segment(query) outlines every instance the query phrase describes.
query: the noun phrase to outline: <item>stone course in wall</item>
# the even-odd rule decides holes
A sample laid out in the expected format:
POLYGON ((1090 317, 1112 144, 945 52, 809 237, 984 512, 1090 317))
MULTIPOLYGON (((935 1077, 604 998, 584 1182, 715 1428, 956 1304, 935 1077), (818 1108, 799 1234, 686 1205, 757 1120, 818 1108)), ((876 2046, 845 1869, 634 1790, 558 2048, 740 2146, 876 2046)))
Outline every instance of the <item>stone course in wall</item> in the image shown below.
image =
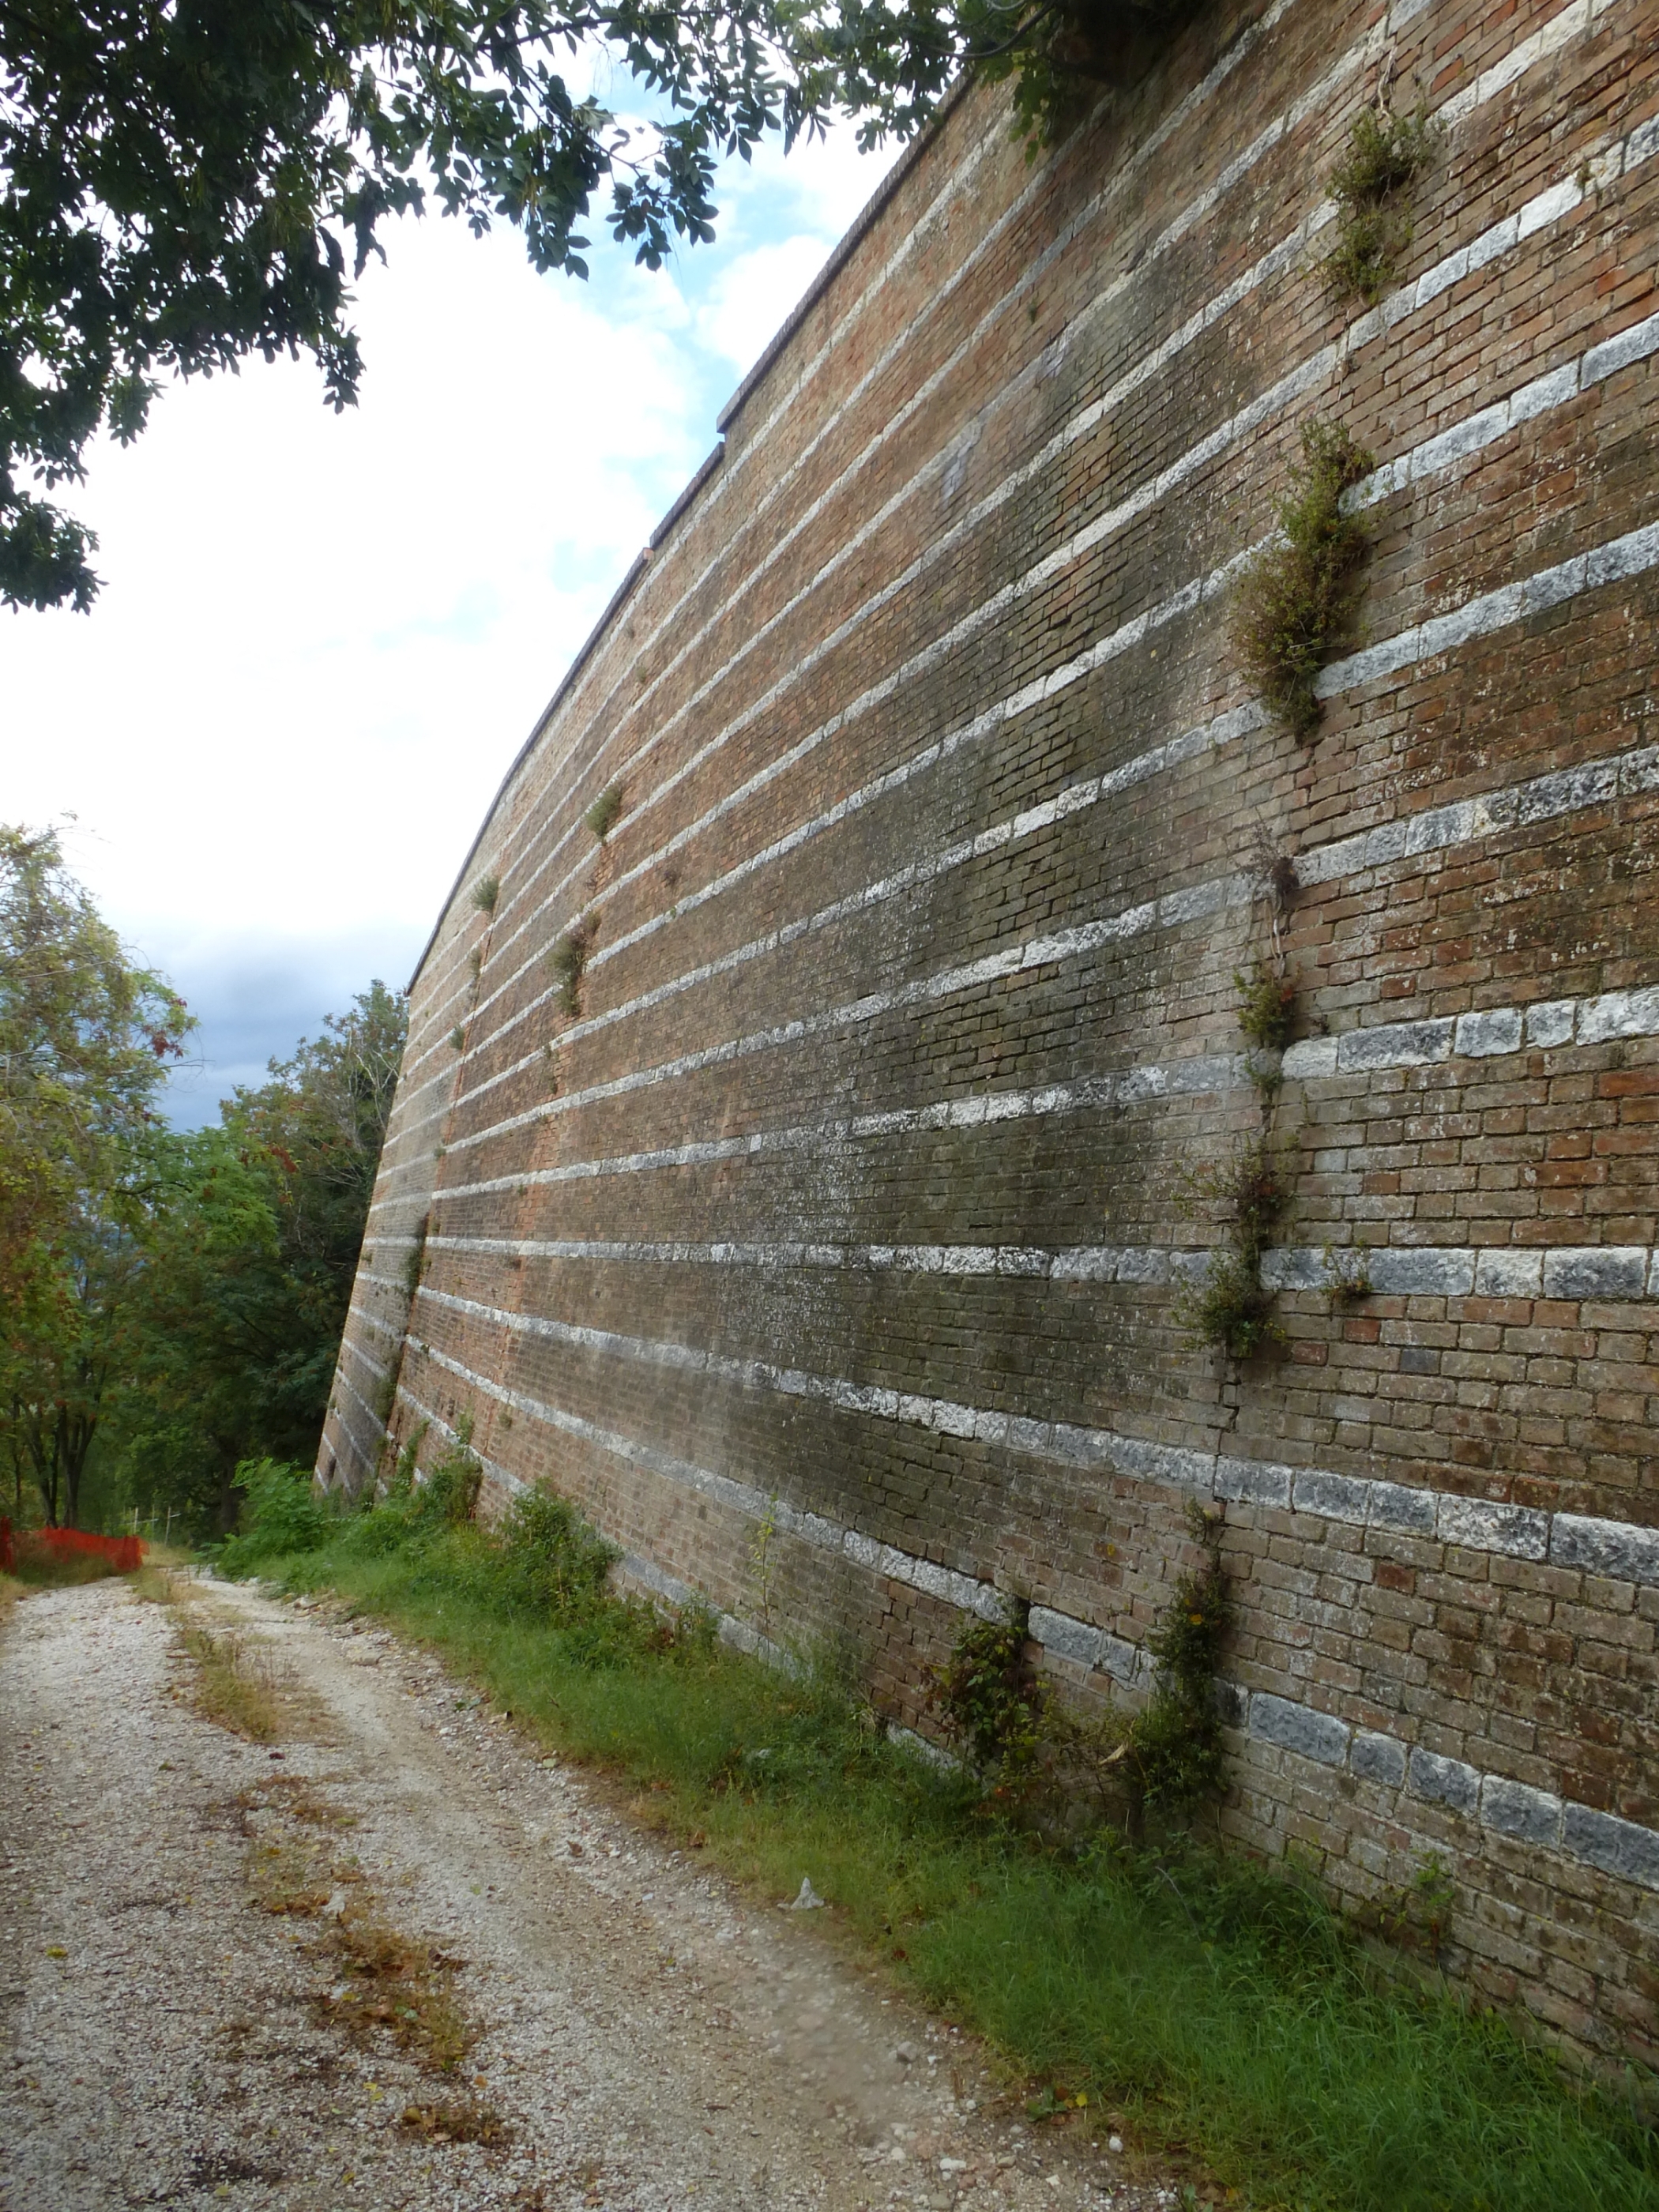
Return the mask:
POLYGON ((725 414, 722 442, 651 542, 510 773, 428 949, 319 1466, 355 1490, 425 1423, 430 1451, 470 1419, 492 1510, 523 1483, 555 1484, 624 1547, 631 1578, 672 1601, 705 1593, 750 1649, 823 1638, 852 1648, 896 1723, 927 1730, 921 1684, 969 1619, 1023 1599, 1049 1668, 1081 1698, 1144 1693, 1146 1635, 1184 1563, 1188 1500, 1220 1501, 1239 1623, 1228 1660, 1229 1833, 1253 1850, 1311 1856, 1339 1893, 1373 1899, 1438 1856, 1455 1881, 1454 1959, 1481 1990, 1584 2045, 1659 2057, 1659 1824, 1654 1704, 1659 1573, 1659 908, 1652 896, 1659 764, 1653 672, 1659 595, 1659 19, 1637 0, 1273 4, 1207 9, 1148 78, 1034 164, 1008 132, 1005 92, 969 90, 897 172, 725 414), (1344 425, 1377 464, 1351 498, 1372 533, 1358 630, 1324 670, 1314 741, 1279 730, 1238 677, 1228 612, 1315 420, 1344 425), (1233 980, 1269 939, 1265 854, 1295 873, 1278 926, 1298 1011, 1270 1109, 1292 1200, 1265 1267, 1284 1343, 1241 1366, 1189 1340, 1176 1308, 1218 1233, 1182 1207, 1182 1175, 1262 1127, 1233 980), (1370 310, 1334 293, 1326 179, 1383 77, 1439 125, 1400 270, 1370 310), (573 1012, 550 957, 580 928, 592 933, 573 1012), (601 845, 584 817, 612 788, 621 812, 601 845), (773 1528, 763 1606, 752 1565, 760 1522, 773 1528))

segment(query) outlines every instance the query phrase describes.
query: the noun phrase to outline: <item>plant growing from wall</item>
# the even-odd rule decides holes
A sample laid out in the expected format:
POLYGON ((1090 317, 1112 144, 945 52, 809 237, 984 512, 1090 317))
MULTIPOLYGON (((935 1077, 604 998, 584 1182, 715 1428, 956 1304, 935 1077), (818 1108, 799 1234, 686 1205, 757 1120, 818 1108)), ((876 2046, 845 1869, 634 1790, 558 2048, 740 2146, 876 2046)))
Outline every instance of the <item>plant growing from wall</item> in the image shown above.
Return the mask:
POLYGON ((1346 155, 1328 179, 1328 191, 1337 208, 1337 244, 1324 263, 1329 276, 1340 291, 1356 295, 1369 307, 1375 305, 1395 275, 1399 260, 1410 243, 1413 225, 1400 198, 1406 189, 1434 157, 1437 133, 1425 110, 1419 108, 1407 117, 1395 117, 1382 101, 1360 109, 1352 127, 1346 155))
POLYGON ((1338 1249, 1328 1244, 1322 1250, 1328 1289, 1334 1305, 1340 1307, 1358 1304, 1375 1294, 1369 1267, 1369 1255, 1364 1249, 1338 1249))
POLYGON ((1396 1948, 1425 1957, 1431 1965, 1439 1964, 1457 1893, 1446 1863, 1431 1853, 1417 1868, 1409 1884, 1390 1885, 1358 1912, 1359 1923, 1396 1948))
POLYGON ((1216 1346, 1234 1360, 1245 1361, 1284 1336, 1272 1313, 1273 1294, 1261 1282, 1261 1261, 1290 1199, 1281 1163, 1267 1133, 1238 1140, 1224 1161, 1200 1164, 1182 1172, 1176 1207, 1188 1219, 1203 1212, 1220 1219, 1224 1241, 1210 1252, 1205 1270, 1183 1277, 1173 1301, 1174 1318, 1193 1340, 1216 1346))
POLYGON ((1098 1820, 1116 1816, 1137 1834, 1146 1808, 1179 1818, 1222 1788, 1221 1721, 1216 1695, 1221 1648, 1233 1616, 1230 1592, 1220 1559, 1221 1510, 1190 1505, 1188 1523, 1202 1552, 1202 1564, 1179 1575, 1146 1642, 1155 1670, 1152 1689, 1139 1712, 1129 1714, 1113 1704, 1097 1715, 1082 1715, 1062 1705, 1030 1663, 1029 1607, 1017 1603, 1004 1621, 974 1620, 963 1630, 945 1663, 933 1671, 930 1700, 995 1810, 1063 1829, 1079 1806, 1098 1820))
POLYGON ((1221 1720, 1216 1695, 1222 1645, 1233 1618, 1231 1595, 1220 1556, 1223 1509, 1204 1509, 1193 1500, 1188 1506, 1188 1526, 1203 1554, 1200 1566, 1182 1572, 1146 1642, 1156 1668, 1152 1694, 1130 1726, 1128 1759, 1145 1802, 1168 1812, 1185 1812, 1218 1792, 1222 1785, 1221 1720))
POLYGON ((410 1249, 405 1259, 403 1277, 407 1301, 412 1304, 424 1275, 426 1249, 430 1218, 429 1214, 422 1216, 417 1225, 410 1249))
POLYGON ((453 1050, 458 1054, 463 1054, 465 1048, 465 1036, 464 1028, 458 1024, 449 1034, 448 1042, 453 1050))
POLYGON ((1249 972, 1235 970, 1232 981, 1238 997, 1238 1022, 1243 1035, 1260 1050, 1281 1051, 1292 1041, 1297 1018, 1297 983, 1294 977, 1259 958, 1249 972))
POLYGON ((495 913, 499 898, 500 888, 499 878, 492 872, 481 877, 473 885, 471 895, 472 905, 482 914, 491 916, 495 913))
MULTIPOLYGON (((383 1429, 388 1428, 396 1407, 403 1364, 407 1346, 410 1312, 423 1277, 430 1214, 423 1215, 418 1223, 401 1273, 405 1300, 404 1325, 392 1366, 381 1380, 376 1390, 374 1410, 383 1429)), ((391 1439, 383 1439, 382 1449, 391 1439)))
POLYGON ((623 811, 623 798, 621 784, 612 783, 587 810, 584 819, 592 834, 603 844, 623 811))
MULTIPOLYGON (((430 1427, 430 1420, 422 1419, 416 1424, 394 1459, 392 1469, 384 1484, 383 1495, 387 1501, 406 1498, 414 1487, 419 1453, 430 1427)), ((362 1503, 365 1510, 372 1510, 377 1499, 374 1485, 366 1486, 362 1503)))
POLYGON ((1316 727, 1323 712, 1315 688, 1321 668, 1349 632, 1360 591, 1359 570, 1370 542, 1364 523, 1344 509, 1343 495, 1372 471, 1375 460, 1340 424, 1309 423, 1302 433, 1303 458, 1279 511, 1279 534, 1249 566, 1235 593, 1232 638, 1245 672, 1271 712, 1304 741, 1316 727))
POLYGON ((1201 1212, 1219 1219, 1226 1232, 1223 1243, 1207 1254, 1203 1270, 1182 1276, 1172 1303, 1175 1318, 1191 1340, 1220 1348, 1231 1359, 1245 1360, 1283 1337, 1273 1315, 1273 1293, 1261 1280, 1261 1261, 1290 1200, 1283 1156, 1274 1144, 1274 1118, 1282 1081, 1279 1057, 1294 1036, 1297 1021, 1298 980, 1287 966, 1283 935, 1284 915, 1297 885, 1294 865, 1264 823, 1257 821, 1251 857, 1256 891, 1268 908, 1269 944, 1232 976, 1240 1030, 1251 1048, 1243 1063, 1258 1097, 1261 1117, 1259 1134, 1238 1140, 1226 1159, 1184 1170, 1177 1187, 1176 1208, 1188 1219, 1201 1212))
POLYGON ((763 1632, 769 1636, 772 1624, 772 1587, 775 1567, 772 1547, 775 1534, 778 1496, 770 1497, 760 1518, 750 1549, 750 1565, 755 1607, 763 1632))
POLYGON ((1012 1784, 1023 1789, 1031 1775, 1048 1728, 1050 1699, 1027 1657, 1029 1607, 1016 1603, 1006 1620, 974 1620, 957 1639, 948 1662, 933 1671, 929 1700, 939 1712, 951 1735, 981 1779, 1006 1794, 1012 1784))
POLYGON ((410 1515, 426 1523, 448 1527, 456 1527, 473 1520, 482 1485, 483 1466, 471 1448, 473 1425, 471 1413, 465 1412, 458 1419, 453 1443, 431 1469, 424 1484, 411 1490, 410 1515))
POLYGON ((383 1429, 389 1425, 397 1401, 407 1338, 400 1340, 392 1365, 382 1376, 376 1389, 374 1407, 375 1415, 383 1429))
POLYGON ((581 1013, 581 985, 586 965, 599 927, 596 917, 589 916, 577 922, 557 941, 549 956, 550 965, 558 983, 560 1005, 564 1012, 574 1018, 581 1013))

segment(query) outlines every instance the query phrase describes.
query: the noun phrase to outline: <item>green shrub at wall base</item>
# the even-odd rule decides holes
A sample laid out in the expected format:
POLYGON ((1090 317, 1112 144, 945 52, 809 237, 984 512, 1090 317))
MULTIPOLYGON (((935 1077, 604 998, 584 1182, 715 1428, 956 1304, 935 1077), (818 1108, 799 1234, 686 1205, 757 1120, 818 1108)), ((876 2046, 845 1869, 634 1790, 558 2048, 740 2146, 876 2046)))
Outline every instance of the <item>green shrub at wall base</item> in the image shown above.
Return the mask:
POLYGON ((1046 1698, 1027 1658, 1027 1609, 1021 1607, 1010 1621, 973 1620, 957 1641, 948 1662, 934 1671, 932 1702, 944 1718, 947 1729, 981 1779, 1005 1785, 1029 1776, 1043 1741, 1046 1698))
POLYGON ((336 1518, 316 1490, 311 1473, 268 1459, 240 1463, 236 1471, 236 1486, 245 1495, 240 1517, 243 1532, 229 1538, 217 1555, 221 1571, 233 1577, 245 1573, 271 1549, 291 1554, 309 1553, 320 1548, 333 1530, 336 1518))

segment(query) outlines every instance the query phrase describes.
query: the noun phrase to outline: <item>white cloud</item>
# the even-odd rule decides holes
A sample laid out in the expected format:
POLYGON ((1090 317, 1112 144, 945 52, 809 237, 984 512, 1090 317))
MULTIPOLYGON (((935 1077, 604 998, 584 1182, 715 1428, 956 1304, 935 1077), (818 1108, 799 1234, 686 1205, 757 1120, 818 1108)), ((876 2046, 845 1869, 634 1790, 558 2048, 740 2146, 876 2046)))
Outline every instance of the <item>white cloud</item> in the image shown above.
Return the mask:
POLYGON ((69 502, 100 531, 104 592, 91 617, 18 615, 0 624, 0 814, 35 823, 75 811, 74 860, 112 921, 204 1009, 208 1077, 283 1052, 308 1027, 377 973, 403 981, 501 775, 635 553, 712 443, 714 412, 798 296, 880 173, 840 136, 829 145, 763 154, 724 190, 721 240, 651 275, 610 248, 595 252, 592 285, 535 276, 510 229, 479 240, 438 218, 398 225, 359 289, 366 375, 361 407, 333 416, 310 365, 284 362, 169 391, 136 447, 97 453, 89 483, 69 502))
POLYGON ((823 264, 825 249, 823 239, 804 234, 739 254, 727 263, 709 288, 707 301, 696 311, 696 331, 705 343, 744 374, 753 365, 789 311, 797 304, 823 264))

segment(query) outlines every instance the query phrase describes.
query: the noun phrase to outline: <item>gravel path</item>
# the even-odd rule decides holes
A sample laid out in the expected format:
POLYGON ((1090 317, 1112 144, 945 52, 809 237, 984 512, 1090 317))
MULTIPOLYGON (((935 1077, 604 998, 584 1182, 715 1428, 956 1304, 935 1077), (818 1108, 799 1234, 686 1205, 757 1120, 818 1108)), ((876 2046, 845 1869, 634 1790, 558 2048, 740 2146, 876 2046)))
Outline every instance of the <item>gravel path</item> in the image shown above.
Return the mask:
POLYGON ((0 2199, 4 2212, 95 2212, 138 2205, 337 2212, 348 2208, 685 2209, 1067 2206, 1143 2212, 1175 2203, 1174 2190, 1124 2179, 1123 2160, 1024 2128, 995 2108, 972 2043, 909 2009, 817 1938, 809 1916, 770 1912, 628 1821, 580 1771, 547 1761, 428 1658, 376 1629, 229 1585, 202 1591, 191 1614, 234 1620, 296 1717, 278 1753, 244 1741, 193 1711, 173 1609, 112 1581, 24 1600, 0 1645, 0 2199), (362 2008, 341 1938, 375 1926, 433 1947, 431 1984, 449 1990, 475 2036, 457 2070, 441 2075, 362 2008))

